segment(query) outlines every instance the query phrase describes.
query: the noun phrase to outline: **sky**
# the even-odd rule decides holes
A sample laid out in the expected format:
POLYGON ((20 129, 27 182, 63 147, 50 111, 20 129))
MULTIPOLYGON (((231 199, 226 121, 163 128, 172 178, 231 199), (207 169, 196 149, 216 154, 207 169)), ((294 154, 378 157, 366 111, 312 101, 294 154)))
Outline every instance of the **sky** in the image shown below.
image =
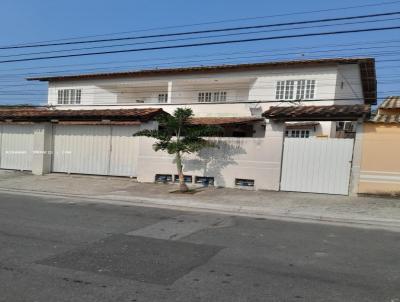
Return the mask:
MULTIPOLYGON (((358 15, 400 11, 400 1, 366 1, 354 0, 318 1, 314 0, 292 1, 268 1, 262 0, 234 1, 187 1, 171 0, 167 1, 77 0, 2 0, 0 6, 0 47, 16 44, 35 43, 41 41, 69 39, 90 36, 98 38, 111 38, 238 26, 256 25, 358 15)), ((116 54, 26 62, 0 63, 0 104, 30 103, 43 105, 46 101, 46 83, 25 82, 26 77, 47 73, 58 74, 170 67, 174 66, 203 65, 230 63, 261 62, 265 61, 340 56, 372 56, 377 58, 377 67, 379 100, 388 95, 400 94, 398 84, 400 77, 399 49, 400 45, 400 29, 396 30, 329 36, 262 41, 246 43, 116 54)), ((387 21, 314 28, 304 28, 287 31, 273 31, 264 29, 257 33, 243 35, 212 38, 217 40, 259 37, 297 33, 329 31, 344 29, 396 26, 400 26, 400 14, 379 19, 387 21)), ((37 55, 20 56, 24 53, 29 53, 87 47, 88 45, 71 45, 52 48, 39 48, 16 50, 0 50, 0 61, 12 58, 23 58, 37 55)), ((128 45, 114 48, 119 49, 135 48, 140 46, 128 45)), ((165 44, 174 44, 187 43, 186 41, 172 41, 165 44)), ((117 43, 137 43, 137 41, 125 41, 117 43)), ((87 52, 83 50, 70 53, 87 52)), ((205 37, 202 41, 208 41, 205 37)))

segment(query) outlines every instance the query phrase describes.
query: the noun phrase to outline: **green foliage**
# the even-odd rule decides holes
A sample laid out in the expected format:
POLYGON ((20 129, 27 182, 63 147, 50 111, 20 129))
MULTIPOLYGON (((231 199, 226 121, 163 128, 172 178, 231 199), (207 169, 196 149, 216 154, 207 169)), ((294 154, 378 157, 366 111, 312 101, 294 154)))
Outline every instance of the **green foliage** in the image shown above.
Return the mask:
POLYGON ((189 108, 177 108, 173 115, 162 115, 156 119, 159 123, 159 130, 145 130, 135 133, 134 136, 143 136, 155 138, 157 141, 153 146, 155 151, 161 150, 166 151, 170 154, 193 153, 207 147, 215 147, 214 143, 203 138, 204 137, 217 136, 222 133, 222 129, 219 127, 203 125, 191 125, 190 120, 193 116, 193 111, 189 108))

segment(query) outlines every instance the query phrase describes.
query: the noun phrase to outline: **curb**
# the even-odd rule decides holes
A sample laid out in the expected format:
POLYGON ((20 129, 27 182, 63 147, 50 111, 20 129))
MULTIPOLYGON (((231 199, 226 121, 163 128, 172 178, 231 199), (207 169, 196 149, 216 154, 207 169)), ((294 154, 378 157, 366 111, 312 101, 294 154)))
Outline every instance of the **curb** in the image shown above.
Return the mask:
POLYGON ((262 207, 241 206, 237 206, 206 203, 206 204, 183 199, 177 200, 132 196, 127 197, 116 195, 108 195, 92 196, 77 194, 60 193, 47 191, 42 191, 2 188, 0 186, 0 192, 14 194, 44 196, 48 197, 51 196, 62 198, 79 198, 91 203, 99 202, 113 205, 136 206, 158 208, 171 209, 185 211, 191 211, 223 214, 227 215, 253 217, 293 222, 312 223, 335 225, 371 229, 380 229, 397 232, 400 232, 400 220, 384 219, 352 219, 328 216, 322 216, 302 214, 292 214, 288 211, 283 212, 273 211, 269 211, 262 207))

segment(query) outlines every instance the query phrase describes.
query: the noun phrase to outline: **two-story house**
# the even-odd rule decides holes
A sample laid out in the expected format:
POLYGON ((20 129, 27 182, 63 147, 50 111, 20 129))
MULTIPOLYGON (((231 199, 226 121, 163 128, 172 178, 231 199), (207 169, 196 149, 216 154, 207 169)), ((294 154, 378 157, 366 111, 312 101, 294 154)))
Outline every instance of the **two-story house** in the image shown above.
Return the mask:
MULTIPOLYGON (((353 139, 330 144, 333 140, 304 140, 309 137, 318 136, 333 138, 343 135, 342 128, 351 129, 346 122, 359 120, 369 114, 369 104, 376 103, 376 82, 374 58, 337 58, 326 59, 211 66, 189 67, 94 74, 66 75, 28 79, 49 82, 48 106, 38 108, 0 109, 0 169, 32 170, 36 175, 53 172, 136 177, 139 181, 150 182, 159 179, 174 179, 174 166, 170 155, 156 152, 152 149, 153 142, 147 138, 131 137, 137 130, 158 128, 156 117, 160 114, 171 113, 178 107, 191 107, 195 115, 191 123, 220 125, 225 130, 223 138, 219 138, 220 148, 208 150, 188 158, 184 164, 188 180, 194 183, 201 183, 205 178, 219 186, 235 187, 244 185, 261 189, 280 190, 281 168, 297 179, 304 180, 304 170, 295 173, 285 158, 284 147, 285 142, 306 143, 311 146, 323 144, 331 145, 330 152, 321 147, 317 153, 301 150, 293 154, 307 153, 313 156, 318 153, 320 160, 309 159, 308 171, 319 170, 327 175, 319 177, 324 188, 310 186, 295 189, 300 191, 344 194, 348 191, 353 139), (332 168, 320 163, 334 164, 337 171, 341 165, 343 173, 330 173, 332 168), (285 134, 294 139, 284 139, 285 134), (337 183, 341 186, 329 186, 337 183)), ((310 183, 316 178, 312 176, 307 178, 310 183)))
MULTIPOLYGON (((364 104, 373 104, 376 100, 376 80, 374 58, 335 58, 333 59, 323 59, 213 66, 206 66, 143 70, 123 72, 37 77, 28 80, 48 81, 48 104, 58 109, 101 109, 124 108, 161 108, 165 111, 171 113, 178 107, 192 107, 196 117, 202 117, 201 122, 207 123, 208 117, 210 122, 224 124, 227 130, 227 135, 263 137, 263 123, 258 119, 264 111, 273 106, 292 106, 364 104)), ((286 135, 292 137, 326 136, 335 138, 337 129, 343 126, 332 122, 322 122, 308 123, 288 123, 286 135)))

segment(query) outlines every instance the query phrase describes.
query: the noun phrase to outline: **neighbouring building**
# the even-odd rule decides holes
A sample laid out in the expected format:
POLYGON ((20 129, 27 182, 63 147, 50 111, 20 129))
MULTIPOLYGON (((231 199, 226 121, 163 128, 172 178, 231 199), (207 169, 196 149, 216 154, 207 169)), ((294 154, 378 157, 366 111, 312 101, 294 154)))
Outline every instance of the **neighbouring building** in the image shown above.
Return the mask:
POLYGON ((379 106, 377 114, 370 120, 364 124, 363 134, 363 138, 360 173, 360 180, 358 190, 359 193, 381 194, 393 194, 400 195, 400 96, 392 96, 385 99, 383 103, 379 106))

